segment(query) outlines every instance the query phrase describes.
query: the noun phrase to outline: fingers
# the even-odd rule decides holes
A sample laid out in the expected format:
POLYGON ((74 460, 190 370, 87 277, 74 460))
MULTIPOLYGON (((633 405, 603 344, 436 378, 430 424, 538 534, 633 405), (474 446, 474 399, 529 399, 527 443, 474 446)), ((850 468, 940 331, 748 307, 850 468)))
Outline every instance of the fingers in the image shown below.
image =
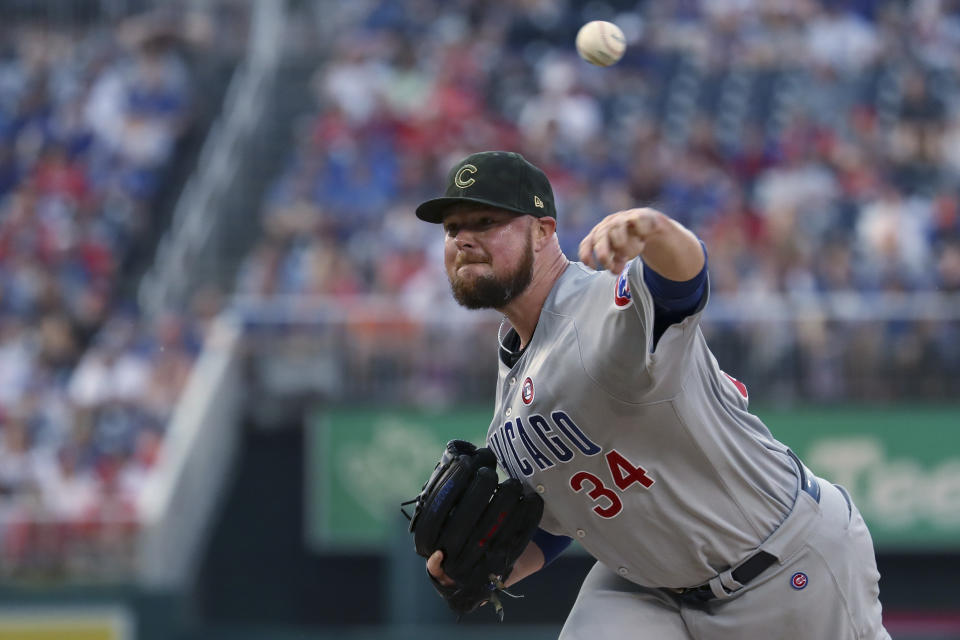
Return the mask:
POLYGON ((596 227, 581 241, 578 250, 578 256, 580 261, 592 268, 596 268, 596 262, 594 261, 593 238, 596 227))
POLYGON ((455 586, 455 582, 442 570, 443 555, 443 551, 437 550, 428 558, 426 564, 428 572, 439 582, 444 586, 450 587, 455 586))
POLYGON ((644 247, 644 243, 640 236, 631 233, 628 217, 621 223, 615 224, 610 227, 606 237, 611 251, 609 258, 604 260, 604 264, 610 271, 620 274, 629 260, 640 254, 644 247))
POLYGON ((612 269, 612 263, 616 255, 610 242, 609 229, 605 233, 598 234, 594 246, 594 254, 600 266, 608 269, 612 269))
POLYGON ((635 235, 642 238, 646 238, 656 230, 659 213, 655 210, 647 208, 626 211, 624 218, 626 223, 632 230, 635 235))
POLYGON ((593 268, 603 268, 615 273, 620 273, 628 261, 641 254, 646 246, 646 239, 656 228, 655 223, 656 211, 644 208, 621 211, 608 216, 592 229, 580 244, 578 253, 581 261, 593 268))

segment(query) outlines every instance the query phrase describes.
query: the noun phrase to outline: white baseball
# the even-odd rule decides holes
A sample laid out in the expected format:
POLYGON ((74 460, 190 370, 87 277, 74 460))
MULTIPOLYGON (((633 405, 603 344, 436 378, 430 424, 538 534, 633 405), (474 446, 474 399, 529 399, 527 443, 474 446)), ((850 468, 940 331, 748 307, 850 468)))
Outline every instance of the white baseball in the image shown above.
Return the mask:
POLYGON ((621 29, 614 23, 596 20, 584 24, 578 32, 575 42, 578 53, 585 61, 598 66, 610 66, 621 59, 626 49, 626 39, 621 29))

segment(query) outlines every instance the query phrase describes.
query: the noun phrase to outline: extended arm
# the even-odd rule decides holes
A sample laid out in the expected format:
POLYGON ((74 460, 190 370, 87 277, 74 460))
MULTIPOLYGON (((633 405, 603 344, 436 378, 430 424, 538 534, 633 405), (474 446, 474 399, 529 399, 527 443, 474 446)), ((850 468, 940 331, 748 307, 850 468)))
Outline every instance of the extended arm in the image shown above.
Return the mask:
POLYGON ((596 268, 604 268, 616 273, 621 272, 628 261, 637 256, 641 257, 646 265, 665 278, 675 281, 686 281, 695 277, 703 268, 705 261, 704 254, 699 241, 693 233, 671 218, 653 208, 639 208, 621 211, 608 216, 592 229, 580 244, 579 257, 584 263, 596 268))

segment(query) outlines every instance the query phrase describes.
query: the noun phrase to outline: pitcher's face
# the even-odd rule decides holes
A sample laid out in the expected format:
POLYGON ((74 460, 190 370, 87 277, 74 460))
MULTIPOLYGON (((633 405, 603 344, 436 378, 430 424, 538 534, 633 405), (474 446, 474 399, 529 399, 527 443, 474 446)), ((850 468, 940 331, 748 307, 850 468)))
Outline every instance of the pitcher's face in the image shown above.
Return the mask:
POLYGON ((445 265, 453 294, 460 305, 471 309, 504 307, 524 291, 532 280, 534 255, 531 228, 532 217, 497 209, 461 207, 446 215, 443 221, 445 236, 445 265))

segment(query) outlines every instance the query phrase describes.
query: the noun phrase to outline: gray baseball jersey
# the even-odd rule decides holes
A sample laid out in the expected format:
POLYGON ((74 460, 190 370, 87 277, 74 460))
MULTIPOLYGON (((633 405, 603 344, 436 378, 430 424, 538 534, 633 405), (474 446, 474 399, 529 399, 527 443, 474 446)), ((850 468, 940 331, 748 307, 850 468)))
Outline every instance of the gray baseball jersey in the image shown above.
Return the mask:
POLYGON ((549 532, 574 537, 592 555, 628 579, 641 585, 679 588, 702 584, 721 570, 743 560, 783 521, 793 506, 797 490, 797 468, 786 449, 748 409, 747 389, 720 369, 698 326, 706 296, 699 310, 665 331, 653 350, 653 301, 642 277, 643 262, 635 258, 620 275, 594 271, 577 262, 569 266, 546 299, 534 334, 521 359, 511 368, 500 362, 496 409, 486 440, 509 475, 523 479, 543 495, 546 506, 541 527, 549 532))
POLYGON ((890 640, 883 626, 872 540, 860 513, 844 490, 812 476, 748 409, 747 387, 722 371, 707 346, 698 324, 708 293, 694 313, 666 329, 654 346, 654 303, 643 277, 643 262, 635 258, 619 277, 573 262, 555 284, 544 304, 533 338, 511 368, 500 361, 496 407, 486 441, 510 476, 523 479, 544 497, 543 530, 575 538, 599 561, 588 576, 559 637, 564 640, 640 637, 662 640, 701 640, 707 638, 818 638, 890 640), (778 561, 740 584, 737 570, 764 554, 778 561), (698 606, 677 591, 704 584, 716 600, 698 606))

